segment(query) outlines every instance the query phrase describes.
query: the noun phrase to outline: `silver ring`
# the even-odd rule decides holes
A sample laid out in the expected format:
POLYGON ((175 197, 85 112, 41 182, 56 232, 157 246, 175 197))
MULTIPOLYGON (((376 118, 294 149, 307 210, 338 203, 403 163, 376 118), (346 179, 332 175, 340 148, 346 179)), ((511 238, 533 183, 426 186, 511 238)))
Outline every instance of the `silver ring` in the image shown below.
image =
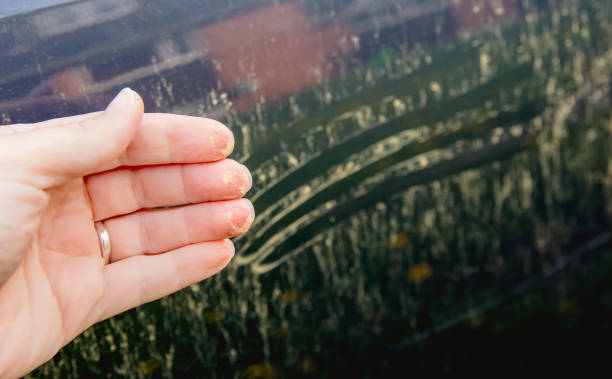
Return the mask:
POLYGON ((108 263, 110 259, 111 246, 110 237, 108 232, 104 225, 102 221, 94 222, 94 225, 99 237, 101 253, 103 259, 105 263, 108 263))

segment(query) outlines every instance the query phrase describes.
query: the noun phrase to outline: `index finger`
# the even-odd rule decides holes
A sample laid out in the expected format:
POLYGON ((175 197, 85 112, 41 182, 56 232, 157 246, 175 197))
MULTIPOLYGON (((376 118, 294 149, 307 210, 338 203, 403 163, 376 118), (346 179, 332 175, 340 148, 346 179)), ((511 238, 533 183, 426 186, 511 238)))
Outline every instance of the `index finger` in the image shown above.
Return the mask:
POLYGON ((234 138, 232 132, 225 126, 219 122, 211 119, 180 115, 156 113, 145 113, 134 138, 125 151, 119 158, 119 165, 134 166, 179 163, 199 163, 217 161, 225 158, 231 154, 234 146, 234 138))
MULTIPOLYGON (((155 113, 145 113, 133 140, 119 159, 118 165, 134 166, 175 163, 201 163, 215 161, 225 158, 232 152, 234 145, 234 139, 230 130, 222 124, 212 119, 171 114, 155 113)), ((99 116, 101 112, 92 113, 49 120, 33 124, 22 124, 10 125, 0 128, 0 135, 31 131, 45 127, 56 126, 74 122, 78 122, 99 116)))

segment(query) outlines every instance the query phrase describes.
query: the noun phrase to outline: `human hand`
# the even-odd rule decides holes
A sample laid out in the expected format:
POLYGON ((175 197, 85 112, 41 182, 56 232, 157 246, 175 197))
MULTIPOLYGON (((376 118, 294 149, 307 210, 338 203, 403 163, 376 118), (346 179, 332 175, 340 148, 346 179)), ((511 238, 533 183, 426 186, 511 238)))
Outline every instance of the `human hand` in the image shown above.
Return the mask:
POLYGON ((103 112, 53 120, 37 124, 0 127, 0 342, 0 377, 13 377, 25 374, 52 357, 56 352, 92 324, 144 303, 160 298, 217 273, 229 263, 234 253, 233 245, 227 238, 244 233, 252 223, 254 212, 250 201, 241 198, 251 186, 251 176, 244 166, 226 158, 232 151, 234 141, 230 130, 213 120, 166 114, 143 114, 143 102, 131 89, 124 89, 103 112), (102 221, 110 236, 111 251, 107 261, 102 256, 98 234, 94 226, 94 221, 102 221), (182 204, 194 204, 183 207, 164 209, 149 209, 182 204))

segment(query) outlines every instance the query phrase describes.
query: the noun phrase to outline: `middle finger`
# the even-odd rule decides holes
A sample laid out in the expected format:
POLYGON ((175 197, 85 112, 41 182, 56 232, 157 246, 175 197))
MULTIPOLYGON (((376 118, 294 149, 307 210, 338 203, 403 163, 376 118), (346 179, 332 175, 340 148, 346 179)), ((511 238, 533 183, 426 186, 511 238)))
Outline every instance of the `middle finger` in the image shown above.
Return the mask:
POLYGON ((86 186, 92 202, 92 207, 95 221, 130 213, 134 212, 140 209, 215 201, 236 199, 242 197, 250 189, 252 182, 251 175, 246 167, 233 160, 225 160, 209 163, 156 166, 135 168, 127 167, 89 176, 86 180, 86 186))

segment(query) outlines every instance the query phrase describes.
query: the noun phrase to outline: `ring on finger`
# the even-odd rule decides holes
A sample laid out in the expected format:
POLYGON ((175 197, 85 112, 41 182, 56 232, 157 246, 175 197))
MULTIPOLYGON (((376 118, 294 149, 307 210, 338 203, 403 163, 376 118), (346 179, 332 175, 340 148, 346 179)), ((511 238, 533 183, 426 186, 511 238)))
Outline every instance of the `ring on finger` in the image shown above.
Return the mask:
POLYGON ((101 255, 105 263, 109 263, 110 258, 111 246, 110 237, 108 231, 105 227, 103 222, 99 221, 94 223, 95 228, 97 232, 100 244, 101 255))

